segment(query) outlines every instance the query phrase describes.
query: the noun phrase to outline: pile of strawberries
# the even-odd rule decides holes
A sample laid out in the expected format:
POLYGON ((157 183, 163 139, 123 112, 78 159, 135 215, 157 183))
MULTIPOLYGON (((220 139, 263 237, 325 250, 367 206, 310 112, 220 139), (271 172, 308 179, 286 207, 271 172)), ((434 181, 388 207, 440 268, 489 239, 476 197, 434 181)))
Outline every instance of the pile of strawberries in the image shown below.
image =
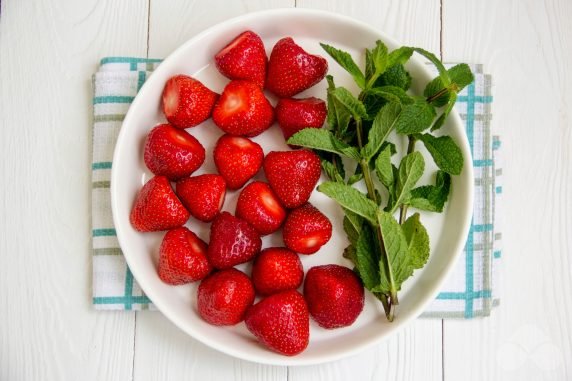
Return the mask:
POLYGON ((276 119, 286 139, 296 132, 306 127, 321 128, 326 118, 326 102, 316 98, 295 99, 291 97, 321 81, 327 72, 327 61, 322 57, 309 54, 288 37, 277 42, 268 60, 261 37, 246 30, 215 55, 216 68, 230 80, 220 96, 192 77, 178 74, 168 80, 163 90, 161 106, 168 123, 156 126, 148 133, 144 150, 144 162, 154 175, 142 188, 136 198, 130 216, 131 225, 140 232, 167 230, 160 248, 158 270, 159 277, 168 284, 177 285, 201 280, 197 297, 198 313, 206 322, 216 325, 234 325, 244 320, 248 329, 268 348, 284 355, 294 355, 304 350, 309 343, 309 316, 326 329, 351 325, 363 309, 364 293, 360 280, 350 269, 337 265, 316 266, 307 271, 303 295, 296 290, 303 284, 304 272, 298 253, 309 255, 317 252, 331 238, 332 226, 328 218, 308 201, 321 173, 319 156, 308 150, 273 151, 264 156, 262 147, 248 138, 260 134, 270 127, 276 119), (205 161, 205 148, 186 129, 199 125, 211 116, 214 122, 224 133, 216 143, 212 156, 218 173, 191 176, 205 161), (191 215, 202 222, 212 222, 208 244, 185 226, 191 215), (284 247, 262 248, 261 236, 277 232, 281 227, 284 247), (227 190, 240 190, 234 215, 222 210, 227 190), (251 276, 233 267, 253 260, 251 276), (265 97, 264 88, 280 98, 275 108, 265 97), (262 167, 267 181, 249 181, 262 167), (256 294, 262 299, 254 304, 256 294))

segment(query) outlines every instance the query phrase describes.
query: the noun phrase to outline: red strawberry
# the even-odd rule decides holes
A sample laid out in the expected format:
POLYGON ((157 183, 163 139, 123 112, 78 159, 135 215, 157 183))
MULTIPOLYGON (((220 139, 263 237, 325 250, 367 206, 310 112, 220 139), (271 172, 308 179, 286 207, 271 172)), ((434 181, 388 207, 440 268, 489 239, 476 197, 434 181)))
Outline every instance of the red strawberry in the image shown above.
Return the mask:
POLYGON ((321 172, 320 161, 319 157, 313 152, 306 150, 300 150, 298 151, 274 151, 269 153, 265 158, 263 164, 264 171, 270 185, 283 205, 289 208, 295 208, 307 202, 320 177, 321 172))
POLYGON ((202 279, 210 273, 212 268, 207 259, 207 244, 185 227, 180 227, 172 230, 168 231, 164 237, 159 251, 160 255, 158 269, 160 279, 169 284, 174 285, 178 285, 195 281, 202 279))
POLYGON ((175 180, 190 175, 201 166, 205 159, 205 150, 198 140, 184 130, 178 129, 168 124, 162 124, 153 128, 148 135, 146 139, 144 153, 144 160, 148 168, 156 175, 163 175, 171 180, 175 180))
POLYGON ((264 250, 259 254, 255 260, 252 270, 252 281, 257 292, 262 295, 268 295, 292 289, 298 288, 302 283, 304 274, 302 265, 300 259, 297 254, 286 248, 276 247, 272 247, 264 250))
POLYGON ((241 188, 245 183, 257 173, 262 165, 264 154, 262 148, 256 143, 247 138, 228 135, 224 135, 220 137, 215 146, 213 154, 215 164, 219 173, 226 181, 228 188, 234 190, 241 188))
POLYGON ((277 120, 285 138, 287 140, 295 133, 305 128, 321 128, 324 123, 327 113, 326 105, 324 101, 314 97, 300 99, 280 99, 275 109, 277 120))
POLYGON ((307 273, 304 288, 304 296, 308 305, 309 312, 317 323, 321 326, 329 329, 348 326, 352 324, 357 318, 363 309, 364 305, 364 288, 358 276, 351 270, 345 267, 338 265, 333 264, 313 267, 307 273))
POLYGON ((244 319, 247 327, 263 344, 272 350, 281 354, 291 356, 302 352, 307 346, 309 342, 309 317, 307 305, 302 295, 298 292, 294 290, 289 290, 277 294, 271 295, 250 307, 247 311, 244 319))
POLYGON ((266 84, 267 88, 281 98, 289 98, 302 91, 307 89, 321 81, 326 75, 328 68, 327 60, 322 57, 317 55, 312 55, 308 53, 294 42, 293 38, 287 37, 278 41, 271 52, 267 70, 267 80, 266 84))
POLYGON ((179 180, 176 184, 176 193, 184 205, 194 217, 204 222, 211 222, 220 211, 224 202, 226 191, 226 184, 222 176, 214 174, 204 174, 198 176, 190 177, 179 180))
POLYGON ((261 248, 261 240, 259 235, 253 227, 245 221, 233 216, 227 212, 221 212, 214 220, 211 226, 210 235, 210 241, 208 251, 209 262, 217 269, 222 269, 229 268, 241 263, 248 262, 258 254, 261 248))
POLYGON ((237 37, 215 55, 215 62, 217 67, 221 74, 231 79, 245 79, 255 82, 260 88, 264 87, 266 72, 267 58, 262 40, 258 35, 251 31, 245 31, 237 37))
POLYGON ((234 135, 239 135, 252 137, 257 135, 269 128, 274 119, 274 111, 272 106, 266 98, 261 88, 253 82, 242 80, 232 80, 225 88, 221 96, 214 106, 212 118, 215 124, 222 130, 227 133, 234 135))
POLYGON ((188 212, 175 194, 168 179, 163 176, 155 176, 148 181, 140 191, 136 198, 130 214, 130 221, 133 227, 137 230, 143 232, 167 230, 184 225, 191 215, 188 212))
POLYGON ((203 280, 198 287, 198 293, 197 304, 199 315, 207 322, 214 325, 234 325, 243 320, 244 315, 247 309, 253 304, 255 296, 254 288, 248 276, 238 270, 233 268, 228 269, 216 272, 203 280))
POLYGON ((184 75, 176 75, 168 80, 164 88, 162 95, 162 109, 169 123, 179 128, 187 128, 195 126, 201 123, 210 117, 212 109, 219 95, 210 90, 199 81, 191 77, 184 75))
POLYGON ((241 192, 238 198, 236 209, 236 216, 243 219, 249 223, 262 235, 266 235, 274 232, 279 229, 286 217, 286 211, 282 206, 274 193, 268 184, 263 182, 256 181, 247 185, 241 192))
POLYGON ((312 205, 308 203, 298 208, 292 210, 286 219, 283 229, 283 237, 285 245, 290 249, 301 254, 312 254, 318 251, 324 244, 328 242, 332 234, 332 225, 328 218, 312 205))

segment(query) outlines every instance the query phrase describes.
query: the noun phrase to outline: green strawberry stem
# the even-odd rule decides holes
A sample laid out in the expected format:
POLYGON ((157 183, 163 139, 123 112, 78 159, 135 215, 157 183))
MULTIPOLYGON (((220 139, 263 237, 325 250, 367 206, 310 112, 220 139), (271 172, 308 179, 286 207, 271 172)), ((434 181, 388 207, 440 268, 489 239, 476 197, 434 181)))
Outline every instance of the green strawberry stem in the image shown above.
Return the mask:
MULTIPOLYGON (((379 293, 375 293, 375 296, 382 302, 388 321, 393 322, 395 306, 398 304, 397 289, 394 278, 388 255, 386 251, 380 226, 372 226, 375 230, 381 253, 381 257, 383 258, 383 264, 386 268, 386 273, 388 274, 390 287, 390 295, 379 293)), ((378 202, 369 166, 366 160, 362 159, 359 163, 361 167, 369 198, 377 204, 378 202)), ((359 118, 355 118, 356 129, 358 145, 361 151, 363 147, 363 136, 362 120, 359 118)), ((360 94, 360 98, 364 95, 360 94)))

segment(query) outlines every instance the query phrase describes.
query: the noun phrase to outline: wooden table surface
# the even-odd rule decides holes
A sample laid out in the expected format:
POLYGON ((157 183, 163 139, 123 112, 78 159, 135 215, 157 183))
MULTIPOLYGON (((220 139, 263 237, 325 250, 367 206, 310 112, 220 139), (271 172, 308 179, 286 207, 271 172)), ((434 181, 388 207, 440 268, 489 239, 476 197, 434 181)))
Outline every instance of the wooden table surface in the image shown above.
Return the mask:
POLYGON ((282 0, 265 1, 179 0, 2 0, 0 19, 0 179, 0 380, 364 380, 572 380, 572 34, 572 0, 462 0, 358 1, 282 0), (417 45, 440 54, 444 60, 482 63, 494 77, 494 126, 502 131, 504 156, 504 249, 501 305, 490 318, 470 320, 419 320, 389 340, 354 357, 318 366, 300 367, 264 366, 228 357, 188 337, 157 312, 95 312, 91 305, 90 207, 91 77, 101 56, 113 55, 162 57, 205 28, 239 14, 276 7, 316 8, 342 13, 371 24, 405 44, 417 45))

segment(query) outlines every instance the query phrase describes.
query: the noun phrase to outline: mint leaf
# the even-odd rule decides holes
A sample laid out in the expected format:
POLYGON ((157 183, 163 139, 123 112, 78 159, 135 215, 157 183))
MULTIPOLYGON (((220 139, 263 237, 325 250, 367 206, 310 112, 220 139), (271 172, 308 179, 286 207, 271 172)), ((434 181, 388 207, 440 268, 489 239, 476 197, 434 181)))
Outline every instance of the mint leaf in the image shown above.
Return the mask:
POLYGON ((344 182, 344 180, 343 176, 342 176, 334 165, 334 164, 329 161, 325 159, 321 159, 320 162, 321 162, 321 166, 324 171, 326 174, 330 179, 330 180, 340 182, 344 182))
POLYGON ((410 96, 400 87, 387 85, 370 89, 364 91, 366 95, 372 95, 380 97, 389 102, 393 102, 403 104, 410 104, 414 103, 414 99, 410 96))
POLYGON ((413 52, 413 48, 404 46, 394 50, 389 53, 387 60, 387 66, 392 67, 396 65, 402 65, 406 63, 409 59, 413 52))
POLYGON ((391 210, 392 213, 402 204, 407 202, 410 196, 410 192, 424 172, 425 164, 422 154, 416 151, 414 151, 403 158, 400 163, 396 187, 395 202, 391 210))
POLYGON ((395 144, 391 142, 387 141, 385 141, 382 145, 381 150, 388 148, 390 149, 391 156, 395 155, 397 153, 397 149, 395 144))
POLYGON ((349 244, 344 250, 342 254, 343 257, 349 260, 355 265, 357 265, 356 251, 355 246, 354 244, 349 244))
POLYGON ((456 92, 460 91, 474 81, 474 76, 469 66, 464 63, 455 65, 447 70, 449 74, 451 81, 457 86, 456 92))
POLYGON ((438 93, 443 91, 445 88, 443 84, 442 79, 439 75, 431 81, 425 87, 423 95, 427 98, 433 99, 429 102, 436 107, 441 107, 448 103, 451 96, 453 92, 449 91, 444 91, 441 95, 437 96, 438 93))
POLYGON ((361 88, 365 88, 365 79, 364 75, 359 68, 349 53, 346 52, 323 43, 320 43, 320 45, 334 60, 352 76, 357 85, 361 88))
POLYGON ((402 106, 398 103, 389 103, 382 108, 373 121, 372 126, 368 134, 368 140, 362 151, 362 155, 367 162, 374 157, 393 129, 401 112, 402 106))
POLYGON ((350 219, 346 216, 344 216, 343 221, 343 226, 344 232, 345 232, 350 243, 354 245, 356 244, 360 234, 360 230, 356 229, 356 228, 352 223, 350 219))
POLYGON ((451 184, 451 176, 445 172, 441 170, 437 171, 435 185, 428 185, 419 187, 411 190, 411 197, 409 200, 409 205, 418 209, 441 213, 448 198, 451 184))
POLYGON ((391 270, 386 268, 386 264, 381 260, 379 264, 380 280, 379 286, 375 287, 373 291, 385 293, 394 293, 400 289, 403 281, 413 274, 408 254, 409 249, 403 229, 395 219, 392 214, 381 211, 378 214, 378 221, 389 262, 391 270), (393 275, 394 284, 390 283, 390 270, 393 275))
MULTIPOLYGON (((368 116, 364 104, 359 100, 349 91, 343 87, 336 87, 331 93, 335 100, 345 107, 349 112, 353 115, 354 119, 366 119, 368 116)), ((336 107, 338 106, 336 103, 336 107)))
POLYGON ((446 104, 454 104, 456 100, 456 93, 460 91, 474 80, 474 76, 467 64, 458 64, 447 70, 448 75, 452 83, 445 87, 442 75, 435 78, 430 82, 427 85, 424 91, 424 96, 428 98, 433 98, 430 103, 437 107, 443 106, 446 104), (440 93, 443 93, 437 97, 436 95, 440 93), (446 89, 448 91, 442 91, 446 89))
POLYGON ((432 62, 438 70, 440 76, 445 87, 451 83, 451 80, 447 71, 447 70, 440 60, 432 53, 421 48, 413 48, 414 51, 422 55, 432 62))
POLYGON ((380 152, 376 159, 375 164, 376 173, 380 181, 388 190, 392 188, 395 180, 393 173, 392 165, 391 160, 391 148, 392 147, 388 146, 380 152))
MULTIPOLYGON (((368 71, 370 75, 366 78, 367 82, 366 88, 372 87, 379 76, 384 73, 387 68, 388 51, 387 48, 383 42, 377 39, 376 45, 371 51, 369 58, 370 63, 369 64, 370 68, 368 71)), ((367 67, 367 61, 366 64, 367 67)))
POLYGON ((411 84, 411 77, 403 65, 399 64, 390 67, 379 77, 374 86, 374 87, 389 86, 393 86, 398 87, 404 90, 408 90, 411 84))
POLYGON ((366 289, 372 290, 380 284, 380 276, 381 272, 379 268, 380 264, 379 251, 376 247, 376 241, 369 225, 365 224, 357 241, 356 246, 355 261, 356 267, 366 289))
POLYGON ((348 180, 348 185, 352 185, 362 180, 364 176, 363 173, 359 173, 352 175, 348 180))
POLYGON ((423 142, 438 167, 442 170, 452 175, 459 175, 462 171, 464 160, 461 150, 455 142, 450 136, 435 137, 430 134, 416 134, 415 137, 423 142))
POLYGON ((365 218, 373 224, 377 224, 376 212, 378 208, 376 204, 355 188, 345 184, 333 182, 324 182, 318 186, 318 190, 334 200, 344 208, 349 210, 365 218))
POLYGON ((329 128, 333 131, 335 135, 339 136, 344 134, 347 130, 351 117, 350 113, 343 104, 341 104, 333 97, 332 92, 336 89, 335 84, 331 75, 327 75, 326 79, 328 83, 327 100, 327 120, 329 128))
POLYGON ((412 134, 421 132, 430 127, 436 115, 435 108, 423 100, 416 100, 414 104, 404 105, 395 126, 397 132, 403 134, 412 134))
POLYGON ((373 74, 375 70, 375 67, 373 62, 373 58, 371 50, 366 48, 365 51, 365 76, 366 80, 370 78, 373 74))
POLYGON ((343 210, 345 214, 344 221, 347 219, 348 222, 353 226, 354 230, 358 232, 358 233, 361 232, 362 227, 363 223, 364 223, 363 218, 351 211, 346 209, 343 209, 343 210))
POLYGON ((306 128, 291 136, 286 143, 304 147, 338 154, 346 156, 355 160, 360 160, 361 158, 356 148, 352 147, 338 139, 329 130, 314 128, 306 128))
POLYGON ((455 104, 457 99, 457 93, 453 92, 454 93, 450 93, 448 101, 447 106, 442 113, 437 119, 431 128, 431 132, 437 130, 443 126, 447 117, 454 107, 455 104))
POLYGON ((430 251, 430 245, 429 236, 425 228, 420 221, 420 217, 419 213, 415 213, 406 220, 402 226, 406 241, 408 245, 408 257, 409 264, 412 269, 418 269, 424 266, 428 259, 430 251))

